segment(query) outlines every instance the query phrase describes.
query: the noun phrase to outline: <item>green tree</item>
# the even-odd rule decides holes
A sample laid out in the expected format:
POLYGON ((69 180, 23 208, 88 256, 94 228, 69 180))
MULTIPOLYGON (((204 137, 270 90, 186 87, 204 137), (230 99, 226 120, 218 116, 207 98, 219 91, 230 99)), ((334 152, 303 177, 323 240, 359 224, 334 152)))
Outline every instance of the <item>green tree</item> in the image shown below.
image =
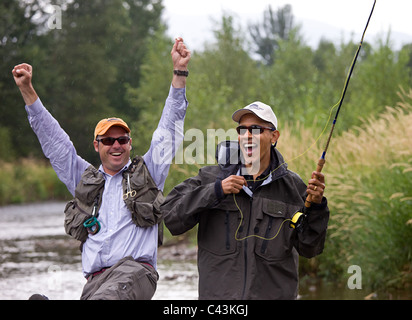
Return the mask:
POLYGON ((117 10, 121 10, 124 16, 123 22, 117 25, 117 30, 112 30, 112 38, 111 47, 108 51, 107 55, 108 59, 117 69, 116 82, 110 86, 109 94, 110 105, 124 114, 126 118, 133 120, 136 116, 136 111, 126 97, 127 87, 139 87, 142 72, 141 67, 147 50, 148 42, 157 31, 162 29, 161 17, 164 7, 161 0, 127 0, 122 2, 121 6, 116 6, 117 10))
POLYGON ((276 52, 279 48, 279 42, 283 40, 288 40, 291 32, 295 28, 293 22, 294 18, 292 12, 292 6, 288 4, 274 12, 270 4, 265 11, 264 10, 262 23, 251 24, 249 27, 249 32, 255 45, 255 51, 263 60, 267 65, 271 65, 274 63, 276 52))
POLYGON ((1 136, 14 150, 9 150, 8 155, 27 156, 31 154, 41 157, 41 151, 31 128, 27 125, 26 116, 21 98, 10 72, 14 65, 23 62, 31 63, 34 68, 34 85, 44 104, 71 137, 80 155, 94 162, 99 161, 91 145, 94 125, 100 118, 116 115, 128 121, 136 116, 137 109, 131 107, 126 98, 126 90, 128 86, 138 87, 140 79, 140 69, 147 41, 159 27, 163 8, 162 0, 113 0, 69 1, 34 0, 30 1, 6 0, 0 6, 0 15, 2 19, 0 30, 2 37, 0 44, 1 59, 0 64, 1 69, 0 82, 2 97, 0 113, 1 136), (54 14, 52 4, 60 7, 62 15, 62 29, 53 29, 48 27, 48 19, 54 14), (21 107, 15 108, 18 103, 21 107))
MULTIPOLYGON (((332 107, 339 101, 351 62, 353 61, 353 57, 357 49, 357 45, 351 41, 347 43, 342 42, 336 46, 328 40, 322 39, 319 43, 317 48, 313 53, 313 63, 316 69, 315 75, 313 79, 314 91, 312 95, 312 100, 314 107, 314 116, 321 117, 324 121, 328 117, 332 107)), ((350 88, 347 92, 345 100, 345 108, 350 99, 350 95, 353 89, 351 80, 350 88)), ((363 56, 363 52, 359 55, 355 71, 358 68, 363 56)))
POLYGON ((40 63, 50 70, 44 101, 48 108, 68 133, 75 145, 79 154, 95 163, 99 161, 91 143, 94 126, 101 118, 115 116, 121 117, 129 122, 136 113, 136 108, 132 108, 125 97, 127 86, 131 84, 137 85, 140 80, 140 68, 142 56, 145 50, 146 40, 157 26, 163 7, 160 0, 151 1, 95 0, 80 2, 70 2, 63 14, 63 25, 61 30, 52 30, 48 35, 52 40, 53 45, 49 47, 47 58, 40 63))
POLYGON ((26 122, 27 115, 24 109, 24 103, 21 98, 19 91, 15 85, 11 72, 12 68, 17 64, 24 60, 31 61, 39 54, 40 49, 37 42, 39 39, 38 33, 40 28, 32 21, 35 15, 41 13, 41 8, 30 10, 26 8, 17 0, 5 0, 0 3, 0 32, 1 36, 0 43, 0 89, 1 93, 0 108, 0 135, 2 140, 0 154, 0 159, 10 159, 17 155, 27 156, 34 152, 32 147, 35 143, 35 136, 29 126, 21 123, 26 122))
POLYGON ((141 74, 140 86, 135 88, 128 84, 126 94, 126 98, 131 106, 134 115, 132 118, 132 133, 134 152, 141 155, 145 153, 149 148, 152 135, 157 126, 171 84, 172 75, 172 65, 170 55, 171 48, 174 43, 165 34, 165 29, 161 28, 148 38, 146 44, 146 52, 143 59, 144 63, 140 66, 141 74))
POLYGON ((233 16, 223 15, 214 32, 215 38, 215 42, 207 44, 203 52, 195 57, 194 66, 196 75, 201 74, 201 83, 199 83, 199 90, 208 86, 215 92, 225 91, 225 97, 230 107, 237 106, 248 102, 252 102, 256 100, 256 88, 259 88, 260 76, 257 64, 249 55, 246 45, 244 34, 241 28, 236 26, 233 16))
POLYGON ((399 54, 403 56, 405 56, 405 60, 407 61, 406 66, 408 71, 409 79, 409 86, 412 86, 412 44, 407 44, 403 46, 399 54))
POLYGON ((360 64, 356 66, 356 74, 355 71, 351 84, 351 91, 349 103, 346 107, 347 109, 343 118, 344 124, 343 128, 361 124, 361 119, 380 114, 386 107, 395 105, 399 99, 398 93, 401 88, 408 88, 410 84, 410 69, 408 68, 409 58, 405 51, 396 52, 391 48, 390 39, 390 33, 388 33, 384 39, 380 39, 376 48, 367 54, 367 58, 361 60, 360 64))
POLYGON ((107 57, 107 52, 112 49, 113 41, 117 41, 116 35, 120 38, 122 37, 120 24, 124 17, 123 10, 113 10, 117 8, 122 8, 121 1, 114 1, 87 1, 70 3, 63 13, 61 30, 52 30, 48 35, 53 45, 48 48, 47 60, 40 61, 34 66, 35 70, 42 68, 47 69, 49 73, 47 79, 41 79, 37 81, 47 81, 47 86, 44 95, 39 94, 47 108, 59 122, 71 138, 79 154, 88 159, 97 159, 92 144, 94 126, 101 118, 113 116, 115 112, 110 105, 110 101, 107 93, 116 80, 116 68, 107 57))
POLYGON ((262 87, 262 96, 264 101, 271 105, 275 112, 280 118, 281 122, 291 122, 299 120, 303 122, 316 111, 316 105, 312 100, 317 96, 314 94, 315 88, 313 83, 316 76, 316 70, 313 64, 313 53, 311 48, 304 43, 297 29, 290 36, 290 40, 279 42, 279 48, 277 52, 277 58, 272 66, 263 68, 264 79, 262 87))

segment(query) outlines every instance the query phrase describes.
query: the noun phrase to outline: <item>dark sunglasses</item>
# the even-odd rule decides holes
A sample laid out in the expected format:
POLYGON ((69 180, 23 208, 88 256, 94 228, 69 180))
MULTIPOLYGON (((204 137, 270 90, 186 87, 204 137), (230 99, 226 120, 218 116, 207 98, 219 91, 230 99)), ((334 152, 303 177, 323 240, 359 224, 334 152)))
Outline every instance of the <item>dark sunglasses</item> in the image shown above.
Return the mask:
POLYGON ((120 145, 122 145, 126 144, 130 141, 130 137, 126 136, 122 136, 117 138, 109 137, 104 138, 96 139, 96 141, 104 143, 102 144, 104 145, 113 145, 117 140, 120 145))
POLYGON ((236 128, 237 133, 240 135, 242 135, 246 133, 246 129, 247 130, 252 134, 258 134, 256 133, 262 134, 264 131, 265 130, 275 131, 276 129, 272 127, 263 127, 258 125, 244 126, 241 125, 236 128))

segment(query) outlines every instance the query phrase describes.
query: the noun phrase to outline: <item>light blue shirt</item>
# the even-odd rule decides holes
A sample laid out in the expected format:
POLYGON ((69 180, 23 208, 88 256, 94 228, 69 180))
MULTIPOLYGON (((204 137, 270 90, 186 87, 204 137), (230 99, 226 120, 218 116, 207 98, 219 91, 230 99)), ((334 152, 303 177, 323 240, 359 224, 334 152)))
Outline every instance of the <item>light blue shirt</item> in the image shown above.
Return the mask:
MULTIPOLYGON (((157 268, 158 227, 140 228, 132 222, 131 215, 122 198, 122 173, 130 163, 130 159, 128 164, 119 172, 113 176, 105 173, 101 165, 99 169, 106 179, 103 197, 98 219, 101 224, 101 230, 95 235, 90 235, 83 246, 82 257, 83 272, 85 276, 115 264, 124 257, 131 256, 137 260, 148 263, 157 268)), ((31 105, 26 107, 30 124, 38 138, 45 156, 49 159, 60 180, 64 183, 73 196, 76 187, 80 180, 83 173, 90 164, 78 155, 69 137, 43 105, 39 98, 31 105)), ((188 105, 185 88, 178 89, 171 87, 157 128, 153 135, 149 151, 143 156, 146 165, 152 177, 160 190, 162 190, 173 158, 183 139, 183 123, 188 105)))

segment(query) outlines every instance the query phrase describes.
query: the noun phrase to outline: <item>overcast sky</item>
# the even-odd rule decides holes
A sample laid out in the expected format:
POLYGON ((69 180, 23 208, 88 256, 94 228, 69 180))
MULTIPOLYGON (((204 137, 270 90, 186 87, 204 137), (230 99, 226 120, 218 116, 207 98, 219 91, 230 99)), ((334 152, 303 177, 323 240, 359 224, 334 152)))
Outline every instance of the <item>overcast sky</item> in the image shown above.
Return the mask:
MULTIPOLYGON (((213 20, 218 22, 224 12, 235 16, 245 29, 248 23, 255 23, 262 18, 264 11, 270 4, 274 10, 287 4, 291 4, 295 22, 302 26, 301 30, 307 42, 315 47, 322 36, 330 40, 338 42, 343 38, 348 40, 353 32, 358 38, 364 28, 374 0, 347 0, 343 1, 329 0, 291 0, 287 1, 281 0, 272 1, 264 0, 254 0, 250 1, 236 0, 163 0, 165 7, 164 18, 169 27, 169 36, 182 36, 191 49, 201 49, 205 41, 212 39, 213 20)), ((375 10, 365 40, 373 43, 379 35, 386 34, 390 28, 394 47, 399 48, 402 44, 412 42, 412 0, 377 0, 375 10)))

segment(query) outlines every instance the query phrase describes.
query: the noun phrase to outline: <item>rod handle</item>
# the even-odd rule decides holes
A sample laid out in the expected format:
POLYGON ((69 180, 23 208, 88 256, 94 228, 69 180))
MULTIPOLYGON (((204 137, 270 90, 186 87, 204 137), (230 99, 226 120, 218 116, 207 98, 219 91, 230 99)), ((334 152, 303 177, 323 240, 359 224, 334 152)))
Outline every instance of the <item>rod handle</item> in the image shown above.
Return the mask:
MULTIPOLYGON (((317 172, 321 172, 326 161, 323 155, 322 156, 319 160, 317 164, 317 168, 316 169, 317 172)), ((308 208, 311 206, 312 200, 312 196, 313 195, 309 194, 308 195, 305 202, 305 207, 308 208)))

